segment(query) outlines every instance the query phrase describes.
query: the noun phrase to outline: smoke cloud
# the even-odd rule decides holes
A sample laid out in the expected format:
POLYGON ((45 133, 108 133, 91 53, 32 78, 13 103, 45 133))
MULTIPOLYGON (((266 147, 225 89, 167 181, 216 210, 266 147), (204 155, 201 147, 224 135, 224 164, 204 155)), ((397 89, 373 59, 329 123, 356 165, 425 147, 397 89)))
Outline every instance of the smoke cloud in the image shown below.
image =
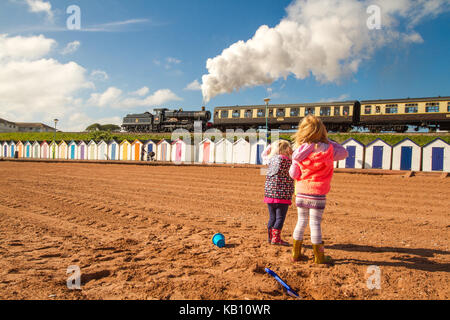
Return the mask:
POLYGON ((363 0, 296 0, 290 4, 286 10, 286 17, 276 26, 272 28, 264 25, 259 28, 251 39, 234 43, 217 57, 208 59, 206 65, 208 73, 202 77, 202 90, 204 102, 208 103, 211 99, 220 94, 229 93, 242 88, 271 84, 278 79, 293 75, 298 79, 304 79, 312 75, 320 83, 335 82, 357 72, 362 62, 370 58, 375 50, 395 41, 420 43, 424 40, 413 28, 425 18, 432 17, 449 10, 449 2, 445 0, 363 0), (381 29, 369 29, 367 22, 369 18, 368 7, 375 5, 381 9, 381 29))

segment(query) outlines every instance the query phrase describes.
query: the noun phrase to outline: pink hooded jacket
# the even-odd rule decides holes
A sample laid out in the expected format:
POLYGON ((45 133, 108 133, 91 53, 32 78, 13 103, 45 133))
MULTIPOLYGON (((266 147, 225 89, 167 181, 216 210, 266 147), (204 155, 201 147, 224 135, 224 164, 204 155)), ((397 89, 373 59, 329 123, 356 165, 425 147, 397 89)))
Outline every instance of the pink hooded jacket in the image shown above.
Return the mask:
POLYGON ((331 182, 334 171, 334 161, 343 160, 348 156, 347 150, 339 144, 332 141, 328 144, 323 143, 311 144, 305 144, 299 147, 293 154, 293 162, 290 169, 290 175, 296 182, 296 193, 314 195, 325 195, 329 193, 331 186, 331 182))

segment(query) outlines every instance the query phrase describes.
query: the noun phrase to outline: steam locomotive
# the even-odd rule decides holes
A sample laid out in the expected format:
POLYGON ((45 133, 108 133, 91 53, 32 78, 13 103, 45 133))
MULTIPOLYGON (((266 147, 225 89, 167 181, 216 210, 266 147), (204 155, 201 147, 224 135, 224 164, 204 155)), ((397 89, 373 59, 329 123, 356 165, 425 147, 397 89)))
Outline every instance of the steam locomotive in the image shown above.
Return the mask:
POLYGON ((177 129, 185 129, 191 132, 193 131, 196 124, 201 125, 201 130, 204 131, 213 126, 209 121, 211 120, 211 112, 206 110, 203 106, 201 111, 183 111, 182 109, 176 110, 170 110, 165 108, 159 109, 155 109, 153 114, 149 112, 146 112, 142 114, 128 114, 123 120, 122 129, 128 132, 172 132, 177 129))

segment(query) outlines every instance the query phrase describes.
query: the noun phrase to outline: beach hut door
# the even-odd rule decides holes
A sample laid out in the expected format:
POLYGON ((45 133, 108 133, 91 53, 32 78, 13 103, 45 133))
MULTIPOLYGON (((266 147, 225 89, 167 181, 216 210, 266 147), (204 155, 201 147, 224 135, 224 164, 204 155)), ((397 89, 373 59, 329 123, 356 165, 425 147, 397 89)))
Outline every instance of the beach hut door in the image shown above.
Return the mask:
POLYGON ((137 142, 134 147, 135 148, 134 151, 135 155, 134 153, 135 161, 137 161, 141 160, 140 157, 140 147, 138 146, 140 146, 137 142))
POLYGON ((349 155, 346 160, 346 168, 355 168, 355 160, 356 150, 356 146, 347 146, 347 150, 349 155))
POLYGON ((166 161, 167 149, 167 145, 163 143, 161 146, 161 159, 162 161, 166 161))
POLYGON ((72 145, 71 148, 71 159, 74 160, 75 158, 75 145, 72 145))
POLYGON ((116 145, 113 143, 111 147, 111 160, 117 160, 115 159, 116 149, 116 145))
POLYGON ((432 148, 432 171, 443 171, 444 157, 444 148, 437 147, 433 147, 435 148, 432 148))
POLYGON ((402 147, 401 150, 401 164, 400 169, 403 170, 411 170, 412 166, 412 147, 402 147))
POLYGON ((177 143, 176 146, 176 161, 179 162, 181 161, 182 155, 182 147, 181 143, 177 143))
POLYGON ((257 147, 257 154, 256 163, 257 165, 261 165, 262 163, 262 154, 264 150, 264 145, 258 144, 257 147))
POLYGON ((209 163, 210 159, 210 144, 209 142, 205 142, 204 144, 203 157, 203 162, 205 163, 209 163))
POLYGON ((30 158, 30 145, 27 145, 26 150, 26 157, 29 158, 30 158))
POLYGON ((383 157, 383 146, 374 146, 373 149, 373 155, 372 168, 379 169, 383 168, 382 167, 383 157))

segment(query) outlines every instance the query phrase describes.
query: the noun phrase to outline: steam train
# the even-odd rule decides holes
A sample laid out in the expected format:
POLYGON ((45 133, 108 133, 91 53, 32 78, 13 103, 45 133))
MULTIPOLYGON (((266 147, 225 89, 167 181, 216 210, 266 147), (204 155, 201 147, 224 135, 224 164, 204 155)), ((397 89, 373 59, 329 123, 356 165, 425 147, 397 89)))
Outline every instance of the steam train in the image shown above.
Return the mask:
POLYGON ((171 132, 176 129, 181 128, 193 131, 195 122, 201 123, 202 131, 213 127, 223 131, 230 129, 257 129, 266 127, 266 108, 268 112, 267 121, 269 129, 291 130, 296 128, 301 120, 309 114, 315 115, 321 118, 329 131, 336 132, 346 132, 356 127, 365 128, 372 132, 388 131, 405 132, 412 125, 417 131, 421 128, 427 128, 431 130, 450 130, 450 96, 444 97, 414 98, 379 100, 327 102, 315 103, 291 104, 271 105, 267 107, 263 105, 216 107, 214 111, 214 124, 210 123, 211 113, 203 108, 200 112, 172 111, 165 109, 155 109, 155 115, 148 113, 133 115, 128 115, 124 118, 123 129, 130 132, 171 132))
POLYGON ((170 110, 165 108, 153 110, 155 113, 146 112, 142 114, 128 114, 123 120, 122 129, 128 132, 172 132, 177 129, 185 129, 189 131, 194 131, 194 126, 197 124, 201 126, 201 130, 204 131, 213 125, 209 122, 211 119, 211 112, 202 107, 202 111, 196 111, 170 110))

